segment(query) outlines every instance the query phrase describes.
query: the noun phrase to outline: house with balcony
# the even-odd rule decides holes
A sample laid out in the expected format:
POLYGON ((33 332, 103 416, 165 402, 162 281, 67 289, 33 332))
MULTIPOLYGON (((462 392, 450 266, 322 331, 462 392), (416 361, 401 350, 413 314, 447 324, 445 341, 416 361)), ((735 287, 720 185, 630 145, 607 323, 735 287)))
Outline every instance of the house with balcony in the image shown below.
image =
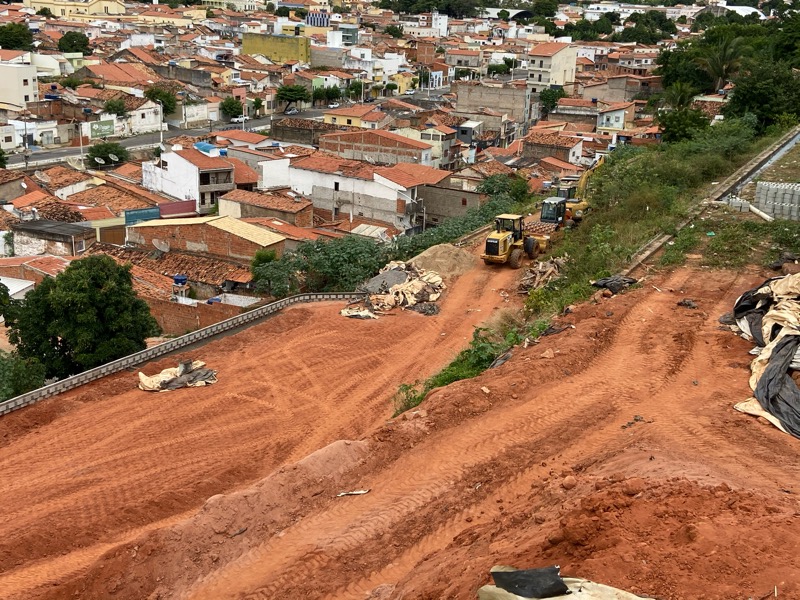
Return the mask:
POLYGON ((528 86, 536 94, 546 89, 562 87, 574 81, 577 58, 577 48, 571 44, 556 42, 550 42, 536 45, 529 53, 522 62, 520 67, 527 70, 527 80, 528 86))
POLYGON ((142 163, 142 183, 145 188, 166 194, 181 200, 195 200, 198 214, 205 215, 215 211, 220 197, 236 188, 233 163, 220 156, 218 150, 208 154, 193 148, 183 148, 175 145, 172 150, 164 153, 155 161, 142 163))

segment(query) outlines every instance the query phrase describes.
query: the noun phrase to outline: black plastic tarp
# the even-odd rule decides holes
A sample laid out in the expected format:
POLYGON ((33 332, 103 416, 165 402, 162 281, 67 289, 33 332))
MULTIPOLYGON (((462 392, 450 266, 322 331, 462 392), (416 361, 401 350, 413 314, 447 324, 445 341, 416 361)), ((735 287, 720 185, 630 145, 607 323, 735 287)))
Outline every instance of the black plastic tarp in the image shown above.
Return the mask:
POLYGON ((558 566, 544 568, 510 571, 491 571, 496 586, 506 591, 524 598, 551 598, 571 593, 567 586, 560 576, 560 570, 558 566))
POLYGON ((754 391, 754 395, 763 409, 777 418, 785 430, 796 437, 800 438, 800 389, 790 375, 789 367, 800 344, 800 336, 794 335, 788 335, 777 343, 772 351, 768 365, 759 379, 754 391))

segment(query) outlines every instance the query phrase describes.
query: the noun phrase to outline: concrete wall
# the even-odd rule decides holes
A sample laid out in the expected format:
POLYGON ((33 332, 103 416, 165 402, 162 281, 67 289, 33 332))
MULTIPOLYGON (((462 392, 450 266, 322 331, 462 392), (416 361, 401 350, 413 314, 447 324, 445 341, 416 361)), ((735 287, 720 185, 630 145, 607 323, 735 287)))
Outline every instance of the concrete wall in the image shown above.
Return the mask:
POLYGON ((320 136, 329 133, 338 132, 342 130, 354 130, 359 129, 354 127, 346 127, 318 122, 313 122, 312 128, 296 127, 278 121, 272 124, 271 138, 275 140, 298 144, 311 145, 319 145, 320 136))
POLYGON ((156 299, 146 299, 152 315, 159 324, 165 335, 182 335, 213 324, 242 313, 241 307, 228 304, 200 302, 194 306, 156 299))
POLYGON ((297 36, 271 35, 256 33, 243 33, 242 53, 250 55, 262 54, 277 64, 283 63, 294 60, 309 64, 311 60, 310 39, 305 37, 297 36))
MULTIPOLYGON (((436 225, 448 218, 462 216, 470 209, 478 207, 485 202, 486 196, 477 192, 437 186, 425 185, 420 188, 418 195, 425 209, 425 218, 428 225, 436 225)), ((417 213, 422 213, 420 208, 417 213)))
POLYGON ((529 121, 534 117, 531 103, 534 101, 529 90, 523 87, 510 86, 506 87, 479 85, 471 85, 461 82, 454 82, 450 89, 457 94, 456 109, 461 112, 472 113, 480 112, 480 108, 490 108, 501 113, 506 113, 518 123, 522 129, 523 133, 527 132, 529 121))
POLYGON ((212 89, 212 76, 210 72, 182 67, 175 65, 169 65, 165 66, 157 65, 150 66, 157 74, 166 79, 175 80, 197 87, 201 94, 211 95, 212 89))
POLYGON ((369 131, 365 131, 358 134, 350 133, 345 136, 334 134, 320 137, 319 144, 320 150, 328 151, 347 159, 356 160, 370 160, 376 163, 391 165, 399 163, 413 163, 428 166, 433 166, 432 155, 432 148, 426 149, 411 148, 399 142, 382 138, 369 131))
POLYGON ((33 404, 39 401, 76 388, 80 386, 120 371, 137 366, 231 330, 248 325, 278 312, 284 308, 298 303, 353 299, 363 297, 361 293, 321 293, 319 294, 302 294, 283 299, 235 316, 188 334, 95 368, 0 403, 0 416, 7 414, 33 404))
POLYGON ((315 46, 310 46, 311 67, 329 67, 338 69, 342 68, 347 51, 343 48, 315 46))
POLYGON ((758 181, 756 187, 755 206, 764 212, 776 218, 792 220, 800 220, 800 183, 781 183, 758 181))

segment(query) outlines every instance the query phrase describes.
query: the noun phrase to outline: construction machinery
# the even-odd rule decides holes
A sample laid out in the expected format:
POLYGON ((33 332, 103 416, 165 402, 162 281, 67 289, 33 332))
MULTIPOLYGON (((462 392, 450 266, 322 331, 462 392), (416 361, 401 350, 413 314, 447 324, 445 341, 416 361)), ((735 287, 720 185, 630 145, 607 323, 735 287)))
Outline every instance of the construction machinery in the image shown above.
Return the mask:
POLYGON ((539 243, 534 236, 526 232, 526 227, 523 215, 513 214, 500 214, 495 219, 495 229, 486 237, 484 253, 480 256, 486 264, 508 264, 514 269, 520 268, 525 254, 532 259, 538 255, 539 243))
POLYGON ((543 201, 539 220, 527 224, 524 229, 526 235, 535 240, 537 246, 534 252, 534 256, 547 251, 563 236, 563 228, 575 226, 572 210, 568 205, 568 200, 560 197, 550 197, 543 201))
POLYGON ((589 180, 597 168, 603 165, 605 159, 605 155, 600 155, 595 161, 592 166, 579 176, 567 176, 562 178, 557 188, 557 195, 562 198, 566 199, 568 206, 572 213, 572 219, 578 223, 590 209, 590 207, 586 198, 586 193, 589 180))

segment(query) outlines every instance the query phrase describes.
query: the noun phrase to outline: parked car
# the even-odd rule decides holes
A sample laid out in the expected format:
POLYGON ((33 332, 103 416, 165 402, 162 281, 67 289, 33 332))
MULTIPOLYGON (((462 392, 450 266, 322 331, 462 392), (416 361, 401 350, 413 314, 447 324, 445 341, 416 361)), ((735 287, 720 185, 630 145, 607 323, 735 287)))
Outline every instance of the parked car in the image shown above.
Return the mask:
POLYGON ((335 102, 328 104, 328 108, 331 109, 339 108, 340 106, 340 104, 336 102, 335 102))
POLYGON ((409 89, 404 92, 404 95, 411 96, 412 96, 415 94, 416 90, 412 89, 409 89))
POLYGON ((232 117, 230 122, 233 123, 244 123, 249 120, 251 118, 245 115, 239 115, 239 116, 232 117))
POLYGON ((370 96, 371 97, 366 97, 364 100, 365 103, 371 103, 375 102, 375 98, 370 96))
POLYGON ((300 112, 297 108, 293 107, 285 110, 284 113, 286 115, 296 115, 300 112))

